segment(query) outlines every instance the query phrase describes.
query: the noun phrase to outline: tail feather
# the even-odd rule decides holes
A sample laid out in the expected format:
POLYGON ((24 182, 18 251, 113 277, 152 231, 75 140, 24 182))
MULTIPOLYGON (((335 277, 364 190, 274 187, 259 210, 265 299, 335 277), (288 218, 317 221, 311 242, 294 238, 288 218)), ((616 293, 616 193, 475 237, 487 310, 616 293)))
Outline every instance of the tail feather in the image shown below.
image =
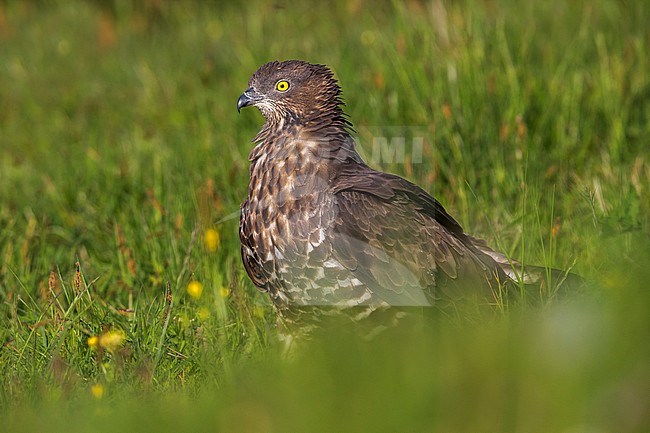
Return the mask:
POLYGON ((507 276, 517 284, 531 285, 550 288, 554 290, 563 289, 576 290, 580 288, 584 285, 584 279, 578 275, 568 271, 541 266, 531 265, 525 265, 508 257, 504 254, 490 248, 484 240, 470 237, 475 247, 493 259, 497 263, 507 276))

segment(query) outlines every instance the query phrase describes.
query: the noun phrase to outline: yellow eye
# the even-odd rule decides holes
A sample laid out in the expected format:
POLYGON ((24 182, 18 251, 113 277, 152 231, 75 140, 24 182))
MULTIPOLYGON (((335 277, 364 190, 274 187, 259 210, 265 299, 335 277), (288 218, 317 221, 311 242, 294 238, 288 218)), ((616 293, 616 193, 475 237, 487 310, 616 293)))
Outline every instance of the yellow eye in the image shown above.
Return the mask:
POLYGON ((285 80, 281 80, 276 83, 276 90, 283 92, 287 91, 289 88, 289 82, 285 80))

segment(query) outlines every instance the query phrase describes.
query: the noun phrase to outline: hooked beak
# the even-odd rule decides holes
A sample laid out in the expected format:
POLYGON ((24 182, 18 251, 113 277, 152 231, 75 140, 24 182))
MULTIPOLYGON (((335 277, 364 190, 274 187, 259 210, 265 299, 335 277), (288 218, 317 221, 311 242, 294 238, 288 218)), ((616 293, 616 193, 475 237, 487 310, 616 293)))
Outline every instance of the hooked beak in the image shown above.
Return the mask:
POLYGON ((242 108, 252 105, 262 98, 255 92, 253 88, 249 88, 238 98, 237 105, 237 109, 239 113, 242 108))

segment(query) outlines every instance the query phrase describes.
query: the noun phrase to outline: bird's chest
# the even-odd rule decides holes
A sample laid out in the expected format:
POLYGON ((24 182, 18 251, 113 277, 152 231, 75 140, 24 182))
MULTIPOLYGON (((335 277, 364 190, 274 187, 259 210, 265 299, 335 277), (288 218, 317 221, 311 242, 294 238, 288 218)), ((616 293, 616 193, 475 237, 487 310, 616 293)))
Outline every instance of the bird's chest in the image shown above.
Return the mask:
POLYGON ((248 198, 242 208, 240 232, 244 260, 258 269, 263 286, 274 296, 295 301, 306 294, 306 289, 324 278, 323 263, 331 254, 331 246, 328 241, 328 232, 336 212, 333 194, 329 188, 326 173, 317 167, 311 167, 306 163, 297 166, 285 160, 278 161, 262 161, 252 167, 248 198))
POLYGON ((332 196, 326 192, 320 191, 308 191, 298 192, 299 186, 289 183, 281 185, 258 186, 249 197, 243 209, 243 217, 246 221, 245 228, 258 254, 266 261, 279 261, 286 260, 299 261, 301 256, 305 256, 315 247, 319 246, 325 239, 327 229, 331 222, 332 204, 332 196))

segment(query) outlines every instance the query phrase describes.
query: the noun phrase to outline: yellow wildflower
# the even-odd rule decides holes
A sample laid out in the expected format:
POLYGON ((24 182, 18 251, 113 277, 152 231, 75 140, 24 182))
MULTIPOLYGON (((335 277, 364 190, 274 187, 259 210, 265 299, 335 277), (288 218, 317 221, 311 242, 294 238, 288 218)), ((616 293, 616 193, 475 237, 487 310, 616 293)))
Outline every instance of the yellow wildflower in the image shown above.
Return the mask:
POLYGON ((187 293, 193 298, 198 299, 202 296, 203 287, 202 283, 201 283, 197 281, 192 281, 188 284, 187 289, 187 293))
POLYGON ((111 352, 116 350, 121 347, 124 341, 125 337, 124 333, 121 331, 109 331, 99 336, 99 345, 104 348, 111 352))
POLYGON ((228 297, 230 293, 230 289, 229 289, 226 287, 221 287, 219 290, 219 295, 223 298, 224 298, 228 297))
POLYGON ((210 316, 210 312, 208 308, 202 307, 203 308, 199 308, 197 312, 197 317, 201 320, 203 321, 208 319, 210 316))
POLYGON ((98 347, 99 342, 99 338, 96 336, 92 336, 87 339, 87 343, 90 348, 95 349, 98 347))
POLYGON ((208 251, 212 252, 216 251, 219 245, 220 241, 220 235, 218 231, 214 229, 206 229, 204 236, 204 241, 205 247, 208 251))
POLYGON ((102 384, 100 383, 96 383, 91 386, 90 391, 92 395, 95 399, 100 399, 103 397, 104 393, 104 388, 102 384))

